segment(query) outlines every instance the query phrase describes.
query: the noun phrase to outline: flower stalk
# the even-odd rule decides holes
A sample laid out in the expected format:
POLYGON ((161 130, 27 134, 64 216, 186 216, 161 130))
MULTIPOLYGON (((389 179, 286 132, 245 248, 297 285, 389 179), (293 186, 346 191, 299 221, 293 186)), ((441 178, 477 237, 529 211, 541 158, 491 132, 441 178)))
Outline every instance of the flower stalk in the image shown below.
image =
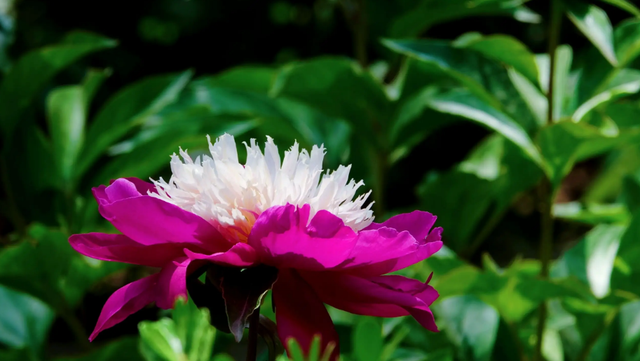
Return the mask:
MULTIPOLYGON (((541 268, 541 278, 548 279, 553 246, 553 227, 552 210, 554 189, 549 178, 545 176, 538 188, 539 203, 541 214, 540 252, 541 268)), ((548 111, 547 114, 547 126, 553 124, 554 120, 554 108, 555 64, 557 48, 558 48, 561 23, 562 19, 562 8, 559 0, 551 0, 551 11, 549 23, 549 43, 548 47, 549 61, 549 76, 547 96, 548 111)), ((544 360, 542 353, 543 341, 547 315, 548 311, 546 302, 543 301, 539 307, 536 344, 534 360, 540 361, 544 360)))
POLYGON ((258 330, 260 323, 260 306, 258 306, 250 317, 249 333, 248 342, 246 361, 256 361, 257 357, 258 330))

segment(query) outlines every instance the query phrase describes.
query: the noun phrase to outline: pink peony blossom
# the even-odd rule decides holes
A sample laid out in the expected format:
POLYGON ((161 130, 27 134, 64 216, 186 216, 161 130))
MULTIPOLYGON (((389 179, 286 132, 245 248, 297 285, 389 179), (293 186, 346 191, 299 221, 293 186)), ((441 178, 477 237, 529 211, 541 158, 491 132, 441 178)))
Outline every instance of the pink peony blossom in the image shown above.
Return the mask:
MULTIPOLYGON (((299 151, 297 143, 286 153, 282 163, 274 143, 269 137, 263 154, 253 141, 247 147, 247 162, 243 165, 238 162, 235 142, 232 136, 223 134, 210 148, 212 156, 193 160, 181 149, 182 160, 174 154, 171 164, 173 175, 168 183, 162 180, 150 183, 134 178, 122 178, 93 189, 102 216, 113 224, 122 234, 89 233, 73 235, 69 240, 73 248, 86 256, 102 260, 128 263, 159 268, 159 272, 124 286, 115 292, 106 302, 90 339, 152 302, 162 309, 172 308, 177 296, 187 297, 187 276, 207 263, 225 267, 248 268, 260 265, 277 268, 277 279, 272 286, 278 332, 283 343, 292 336, 307 350, 315 334, 320 334, 323 347, 333 341, 337 345, 338 337, 324 304, 356 314, 383 317, 413 316, 427 330, 438 331, 429 307, 439 295, 429 284, 396 275, 384 275, 424 260, 441 248, 441 227, 431 230, 437 218, 428 212, 416 211, 395 216, 382 223, 373 223, 373 212, 363 206, 368 194, 354 198, 356 190, 363 184, 348 180, 349 167, 341 167, 334 172, 322 174, 323 149, 315 146, 311 152, 299 151)), ((340 349, 336 347, 331 360, 336 360, 340 349)))

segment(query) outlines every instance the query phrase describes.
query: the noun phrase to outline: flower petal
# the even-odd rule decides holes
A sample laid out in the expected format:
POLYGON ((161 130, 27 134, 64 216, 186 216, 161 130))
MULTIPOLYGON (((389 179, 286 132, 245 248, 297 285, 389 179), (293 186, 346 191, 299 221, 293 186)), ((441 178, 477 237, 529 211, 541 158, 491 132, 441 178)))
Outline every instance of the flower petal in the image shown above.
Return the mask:
POLYGON ((357 234, 339 218, 326 211, 319 211, 308 223, 310 208, 308 204, 298 208, 289 204, 285 206, 275 206, 268 209, 259 216, 254 225, 248 240, 248 244, 255 248, 262 262, 271 266, 315 270, 321 270, 338 266, 347 259, 357 240, 357 234))
POLYGON ((96 325, 88 340, 92 341, 103 330, 111 327, 124 320, 125 318, 141 309, 146 305, 154 301, 156 292, 155 288, 160 274, 154 274, 123 286, 112 294, 104 305, 96 325))
POLYGON ((224 252, 220 252, 209 255, 195 252, 185 248, 184 251, 187 256, 192 260, 203 260, 225 266, 246 267, 254 265, 258 262, 257 254, 254 248, 244 243, 237 243, 228 250, 224 252))
POLYGON ((297 341, 303 350, 308 354, 313 337, 319 334, 321 338, 321 350, 326 349, 327 345, 332 341, 336 346, 329 360, 336 361, 339 355, 338 335, 328 314, 325 307, 313 290, 293 269, 281 269, 273 290, 273 296, 276 309, 276 322, 279 336, 284 346, 288 346, 288 339, 293 338, 297 341))
POLYGON ((174 205, 149 196, 141 196, 122 199, 109 204, 101 204, 99 208, 102 215, 108 220, 120 231, 140 244, 149 245, 167 243, 181 243, 192 244, 212 252, 221 252, 227 250, 231 245, 213 226, 200 217, 190 212, 185 211, 174 205))
POLYGON ((393 228, 382 227, 377 229, 360 231, 355 246, 351 252, 348 260, 338 267, 340 269, 347 269, 381 262, 406 256, 416 252, 420 244, 416 240, 409 232, 405 231, 399 232, 393 228))
POLYGON ((183 257, 168 263, 168 264, 164 266, 159 274, 156 292, 156 305, 163 309, 170 309, 174 307, 175 302, 178 297, 188 298, 186 279, 188 271, 188 267, 191 261, 188 257, 183 257))
POLYGON ((322 301, 335 307, 351 313, 381 317, 396 317, 410 314, 424 327, 432 331, 438 331, 434 320, 433 315, 429 307, 438 297, 437 291, 427 284, 397 275, 374 277, 367 279, 344 273, 332 272, 301 272, 302 276, 318 295, 322 301))
POLYGON ((84 255, 98 260, 120 262, 155 267, 161 267, 172 260, 184 255, 184 249, 188 247, 200 252, 205 251, 190 244, 178 243, 168 243, 149 245, 143 245, 138 243, 126 236, 119 234, 88 233, 72 235, 69 239, 70 244, 75 250, 84 255))
POLYGON ((431 231, 424 241, 421 241, 414 251, 406 255, 397 258, 358 267, 349 268, 346 272, 363 277, 369 277, 382 275, 405 268, 422 261, 426 259, 441 249, 443 245, 441 241, 442 228, 438 227, 431 231))
POLYGON ((428 212, 420 211, 417 210, 410 213, 400 214, 393 217, 382 223, 373 223, 366 228, 366 230, 378 229, 384 227, 391 228, 397 230, 398 232, 407 231, 418 241, 424 240, 428 235, 430 230, 435 223, 437 217, 428 212))
POLYGON ((150 191, 156 192, 155 184, 143 181, 137 178, 120 178, 110 182, 109 186, 102 185, 93 189, 94 196, 99 204, 106 203, 111 203, 123 199, 145 195, 150 191))

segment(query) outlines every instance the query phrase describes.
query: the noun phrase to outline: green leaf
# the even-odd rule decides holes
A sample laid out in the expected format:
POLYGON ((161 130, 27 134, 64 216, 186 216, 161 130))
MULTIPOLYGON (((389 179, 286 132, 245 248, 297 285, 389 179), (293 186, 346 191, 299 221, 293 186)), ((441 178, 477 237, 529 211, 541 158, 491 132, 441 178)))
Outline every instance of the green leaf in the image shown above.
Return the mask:
MULTIPOLYGON (((538 128, 538 124, 526 103, 512 83, 508 71, 508 67, 478 51, 470 49, 456 47, 445 41, 424 39, 416 40, 393 40, 385 39, 382 44, 394 51, 416 59, 426 64, 426 70, 431 74, 440 74, 466 87, 475 97, 496 110, 516 117, 517 121, 525 130, 529 131, 538 128)), ((447 88, 451 87, 451 80, 448 84, 442 82, 447 88)))
POLYGON ((467 33, 453 43, 457 47, 471 49, 479 52, 490 58, 512 67, 534 84, 538 84, 539 75, 535 57, 527 47, 521 42, 515 38, 505 35, 497 35, 483 36, 478 33, 467 33))
POLYGON ((368 317, 360 317, 353 331, 353 335, 352 337, 354 357, 356 361, 380 361, 383 349, 384 341, 382 335, 381 323, 376 319, 368 317))
POLYGON ((69 312, 68 308, 77 304, 86 290, 107 275, 128 265, 90 259, 75 252, 69 245, 66 235, 61 232, 49 230, 40 225, 35 225, 29 228, 29 236, 18 244, 4 249, 0 253, 0 283, 15 289, 32 295, 47 303, 60 312, 69 312))
POLYGON ((601 0, 604 2, 615 6, 630 13, 631 14, 637 17, 640 17, 640 10, 630 2, 626 0, 601 0))
POLYGON ((446 229, 449 247, 460 250, 469 242, 482 218, 492 204, 494 192, 498 191, 491 182, 478 176, 457 170, 438 175, 431 173, 420 186, 417 193, 421 200, 422 208, 427 209, 438 215, 438 225, 446 229), (465 219, 464 225, 459 225, 459 219, 465 219))
POLYGON ((635 212, 636 210, 640 208, 640 173, 636 171, 636 174, 625 177, 623 185, 623 189, 620 197, 622 201, 631 212, 635 212))
POLYGON ((191 150, 207 150, 208 144, 206 138, 207 134, 215 135, 229 133, 238 136, 244 134, 260 124, 253 120, 246 120, 231 116, 219 116, 211 114, 210 110, 197 106, 166 114, 160 115, 161 123, 156 127, 143 130, 135 136, 112 147, 112 151, 118 150, 123 152, 112 157, 92 179, 91 184, 104 184, 110 180, 122 177, 135 177, 146 179, 155 174, 169 164, 169 155, 177 152, 180 147, 191 150))
POLYGON ((314 108, 329 116, 346 120, 354 126, 364 138, 376 145, 384 146, 385 142, 382 136, 390 128, 391 103, 381 85, 368 73, 351 60, 339 58, 320 58, 305 62, 291 64, 281 69, 271 91, 271 96, 282 97, 297 100, 314 108), (378 127, 378 131, 373 130, 378 127))
POLYGON ((465 1, 457 0, 445 1, 421 0, 411 9, 404 14, 393 19, 390 29, 390 35, 394 37, 417 37, 434 25, 452 20, 475 16, 490 15, 498 15, 514 17, 517 20, 530 23, 536 23, 540 21, 540 16, 522 5, 523 1, 509 1, 499 0, 477 1, 465 1))
POLYGON ((428 106, 435 111, 458 116, 477 123, 490 129, 500 134, 520 148, 526 154, 537 164, 543 169, 545 169, 539 152, 526 132, 520 125, 508 116, 492 107, 479 98, 468 92, 463 90, 459 90, 435 95, 427 101, 428 106))
POLYGON ((52 145, 54 156, 62 182, 66 186, 71 180, 74 164, 80 152, 84 139, 84 130, 86 119, 86 110, 83 88, 80 86, 64 86, 56 89, 49 93, 47 100, 47 118, 52 141, 52 145))
POLYGON ((621 337, 619 341, 620 342, 618 354, 618 359, 623 360, 638 360, 638 355, 637 351, 640 346, 640 300, 623 305, 620 309, 619 322, 618 326, 621 337))
POLYGON ((584 197, 584 201, 589 203, 614 201, 621 191, 623 187, 624 178, 640 169, 640 146, 632 144, 612 151, 606 157, 602 168, 597 177, 589 187, 584 197))
POLYGON ((567 9, 569 17, 583 34, 593 43, 607 60, 615 67, 618 63, 615 52, 613 36, 613 31, 611 23, 605 11, 595 5, 591 5, 578 1, 566 1, 565 5, 567 9))
POLYGON ((630 133, 626 133, 616 136, 607 135, 596 128, 587 124, 582 123, 578 124, 568 121, 563 121, 545 128, 541 132, 539 138, 539 144, 542 154, 548 165, 549 175, 554 189, 558 187, 563 178, 567 175, 576 162, 598 155, 613 148, 634 140, 638 134, 630 133))
POLYGON ((619 61, 619 67, 627 66, 640 55, 640 19, 631 19, 621 23, 621 24, 617 26, 615 30, 616 48, 616 54, 619 61))
POLYGON ((144 321, 138 324, 139 333, 144 346, 142 349, 143 356, 148 360, 155 360, 154 355, 158 355, 160 359, 168 361, 183 361, 187 359, 182 343, 176 332, 174 321, 164 318, 155 322, 144 321))
POLYGON ((631 216, 626 206, 622 204, 599 204, 589 203, 585 205, 578 202, 570 202, 566 203, 557 203, 553 205, 553 217, 579 222, 587 224, 597 225, 603 223, 627 224, 631 216))
POLYGON ((517 147, 498 134, 494 134, 483 141, 471 152, 467 158, 453 169, 442 174, 429 173, 416 190, 421 202, 421 208, 428 209, 438 216, 438 224, 447 230, 447 245, 459 251, 473 251, 465 246, 478 247, 498 223, 507 208, 518 194, 534 186, 542 175, 542 171, 517 147), (459 223, 460 218, 466 219, 463 225, 459 223))
POLYGON ((82 151, 83 156, 76 168, 76 176, 82 176, 99 156, 111 145, 136 126, 142 125, 151 116, 159 112, 168 105, 176 101, 180 93, 186 85, 192 75, 191 70, 175 75, 167 75, 157 76, 145 79, 127 87, 112 96, 100 110, 88 129, 85 145, 82 151))
POLYGON ((555 274, 562 277, 574 276, 582 280, 590 286, 591 290, 596 297, 602 298, 609 293, 611 276, 614 266, 614 262, 623 235, 626 229, 626 225, 611 225, 601 224, 592 229, 577 245, 563 255, 556 265, 555 274))
POLYGON ((595 48, 589 49, 582 58, 577 60, 582 63, 578 70, 582 75, 578 77, 577 92, 577 96, 574 96, 575 100, 575 108, 588 99, 599 93, 603 92, 622 69, 632 63, 640 54, 640 19, 633 19, 624 21, 617 26, 614 33, 616 54, 619 63, 617 67, 614 67, 598 54, 595 48))
POLYGON ((215 330, 210 324, 209 310, 205 308, 199 309, 192 303, 179 299, 172 313, 172 319, 164 318, 155 322, 144 321, 139 324, 139 329, 141 336, 143 356, 148 360, 170 360, 209 361, 211 357, 215 335, 215 330))
POLYGON ((139 340, 137 337, 125 337, 116 340, 99 349, 93 351, 86 355, 78 357, 69 357, 55 358, 54 361, 133 361, 142 361, 143 359, 138 348, 139 340))
POLYGON ((277 75, 277 70, 268 67, 248 66, 240 66, 225 71, 215 76, 196 79, 196 82, 205 87, 217 87, 256 92, 266 94, 269 92, 277 75))
POLYGON ((3 307, 0 313, 0 343, 12 348, 17 348, 28 347, 33 352, 38 352, 46 340, 49 329, 54 319, 55 314, 48 306, 41 301, 26 294, 14 291, 0 285, 0 303, 3 307))
POLYGON ((592 111, 617 99, 627 95, 638 93, 640 90, 640 72, 634 71, 624 71, 619 74, 620 84, 614 84, 604 91, 596 95, 582 104, 574 113, 572 116, 573 122, 580 122, 592 111))
POLYGON ((499 324, 499 316, 497 311, 474 296, 468 295, 446 299, 442 301, 435 307, 438 316, 448 337, 458 349, 459 357, 463 360, 471 360, 486 361, 490 360, 495 342, 499 324))
POLYGON ((39 92, 58 72, 87 54, 116 46, 116 42, 107 38, 87 33, 71 33, 57 45, 37 49, 24 55, 16 62, 5 76, 0 87, 0 129, 7 138, 12 136, 14 128, 18 123, 22 114, 30 105, 39 92))
POLYGON ((93 70, 88 72, 82 85, 74 86, 65 86, 57 88, 50 92, 47 98, 46 105, 47 120, 51 139, 54 158, 57 166, 63 191, 71 192, 75 184, 73 177, 74 167, 83 145, 85 134, 85 126, 91 100, 104 80, 109 75, 109 71, 97 71, 93 70))
POLYGON ((633 215, 631 222, 621 239, 616 258, 614 263, 614 267, 611 278, 611 288, 614 290, 622 290, 630 292, 640 297, 640 285, 636 282, 637 278, 640 274, 640 248, 637 241, 640 236, 640 211, 636 210, 633 215))
POLYGON ((240 90, 232 88, 211 86, 217 77, 195 80, 189 89, 192 103, 206 107, 212 115, 241 117, 254 120, 260 132, 281 141, 293 142, 295 140, 299 141, 303 147, 309 148, 315 144, 324 144, 330 150, 327 156, 329 166, 336 166, 341 163, 348 152, 349 146, 350 129, 344 120, 328 115, 321 109, 283 96, 275 99, 267 95, 252 91, 240 90))

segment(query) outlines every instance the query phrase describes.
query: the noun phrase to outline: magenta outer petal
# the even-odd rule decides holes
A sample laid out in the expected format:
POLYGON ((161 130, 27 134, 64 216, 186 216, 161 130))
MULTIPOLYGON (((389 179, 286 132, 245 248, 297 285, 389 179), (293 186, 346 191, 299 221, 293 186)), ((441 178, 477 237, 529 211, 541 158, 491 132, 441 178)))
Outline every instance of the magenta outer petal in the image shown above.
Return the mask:
POLYGON ((382 223, 373 223, 364 230, 379 229, 377 228, 386 227, 397 230, 398 232, 407 231, 418 241, 424 240, 428 235, 430 230, 435 223, 437 217, 428 212, 420 211, 417 210, 410 213, 400 214, 393 217, 382 223))
POLYGON ((415 253, 419 249, 419 244, 413 236, 407 231, 398 232, 397 230, 385 227, 372 230, 368 230, 360 231, 355 245, 348 258, 338 269, 346 269, 383 262, 391 259, 395 259, 415 253))
POLYGON ((192 260, 205 260, 209 262, 225 266, 238 267, 246 267, 254 265, 258 262, 257 252, 250 246, 244 243, 238 243, 225 252, 214 253, 210 255, 194 252, 188 249, 184 249, 185 254, 192 260))
POLYGON ((262 263, 280 268, 291 268, 313 270, 321 270, 338 266, 347 259, 357 240, 357 234, 339 218, 326 211, 320 211, 308 222, 310 211, 309 205, 305 205, 299 208, 289 204, 285 206, 275 206, 268 209, 261 214, 256 221, 249 236, 248 244, 255 248, 262 263))
POLYGON ((170 309, 174 307, 175 302, 178 297, 188 298, 186 283, 187 271, 191 260, 186 257, 181 258, 168 263, 159 273, 156 298, 156 305, 163 309, 170 309))
POLYGON ((339 356, 339 350, 338 335, 324 305, 312 289, 294 270, 281 269, 273 290, 273 297, 276 310, 276 322, 279 336, 283 344, 287 347, 287 340, 292 337, 299 343, 304 352, 308 354, 311 342, 314 336, 318 334, 321 336, 321 350, 325 350, 329 342, 334 342, 336 346, 329 360, 336 361, 339 356))
POLYGON ((424 327, 432 331, 438 330, 432 313, 428 306, 438 298, 438 293, 430 286, 415 280, 399 276, 387 276, 373 277, 368 279, 337 272, 308 272, 301 272, 302 276, 318 295, 322 301, 335 307, 351 313, 381 317, 396 317, 410 314, 424 327))
MULTIPOLYGON (((153 183, 141 180, 141 179, 133 177, 128 177, 126 178, 121 178, 133 183, 137 190, 141 195, 146 195, 149 193, 147 192, 157 193, 157 191, 156 187, 153 183)), ((116 181, 114 180, 110 182, 112 184, 116 181)))
POLYGON ((140 196, 120 200, 110 204, 102 204, 99 208, 102 215, 108 220, 120 231, 137 242, 144 245, 150 245, 162 243, 186 243, 195 245, 212 252, 220 252, 228 249, 231 245, 213 226, 200 217, 164 201, 148 196, 140 196))
POLYGON ((91 341, 102 331, 113 326, 122 321, 130 315, 136 312, 155 300, 155 287, 158 281, 159 274, 154 274, 126 285, 120 288, 109 297, 102 310, 96 325, 89 339, 91 341))
POLYGON ((89 233, 83 234, 72 235, 69 239, 70 244, 75 250, 84 255, 98 260, 120 262, 155 267, 162 267, 172 260, 182 255, 186 246, 202 253, 203 250, 192 245, 181 243, 169 243, 150 245, 143 245, 136 242, 124 235, 118 234, 89 233))
POLYGON ((391 259, 377 263, 349 269, 345 272, 363 277, 379 276, 380 275, 390 273, 410 266, 426 259, 441 249, 442 245, 441 238, 442 228, 438 227, 431 231, 425 240, 418 245, 414 252, 404 256, 395 259, 391 259))

